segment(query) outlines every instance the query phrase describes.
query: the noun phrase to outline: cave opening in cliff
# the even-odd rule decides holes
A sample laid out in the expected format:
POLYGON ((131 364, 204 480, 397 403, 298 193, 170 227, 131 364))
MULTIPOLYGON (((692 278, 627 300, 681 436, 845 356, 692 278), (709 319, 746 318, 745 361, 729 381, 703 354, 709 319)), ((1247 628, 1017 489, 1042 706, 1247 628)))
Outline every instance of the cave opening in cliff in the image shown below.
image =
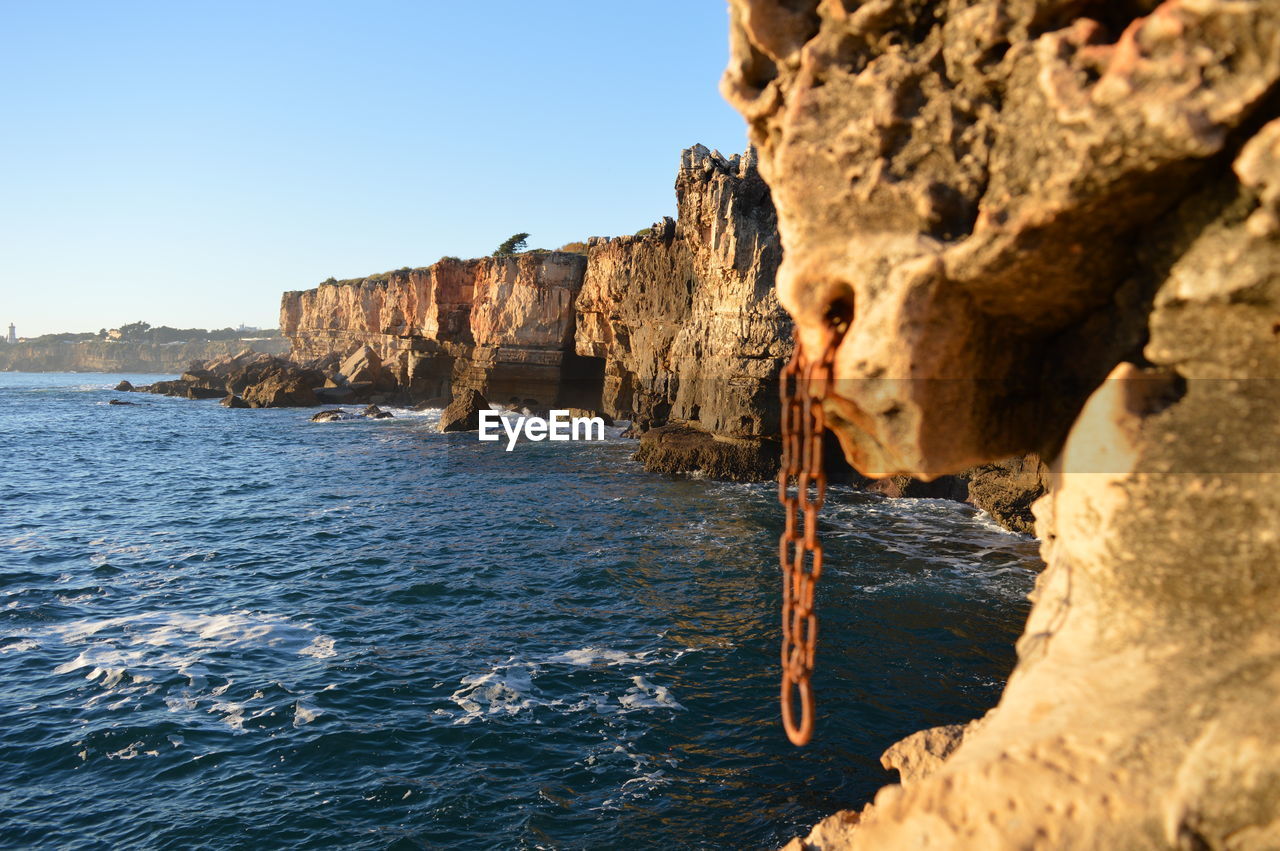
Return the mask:
POLYGON ((579 408, 592 411, 602 409, 605 366, 606 362, 605 358, 579 355, 573 352, 566 352, 561 367, 561 381, 557 399, 557 406, 565 408, 579 408))

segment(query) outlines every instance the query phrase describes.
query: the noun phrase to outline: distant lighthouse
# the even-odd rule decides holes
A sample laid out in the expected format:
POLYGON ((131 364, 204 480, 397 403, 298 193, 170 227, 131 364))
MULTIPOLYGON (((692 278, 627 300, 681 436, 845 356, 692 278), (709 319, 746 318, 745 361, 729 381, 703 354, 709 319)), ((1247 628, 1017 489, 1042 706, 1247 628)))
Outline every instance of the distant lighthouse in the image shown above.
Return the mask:
POLYGON ((15 344, 17 342, 16 329, 15 325, 12 323, 10 323, 8 331, 7 342, 11 344, 15 344))

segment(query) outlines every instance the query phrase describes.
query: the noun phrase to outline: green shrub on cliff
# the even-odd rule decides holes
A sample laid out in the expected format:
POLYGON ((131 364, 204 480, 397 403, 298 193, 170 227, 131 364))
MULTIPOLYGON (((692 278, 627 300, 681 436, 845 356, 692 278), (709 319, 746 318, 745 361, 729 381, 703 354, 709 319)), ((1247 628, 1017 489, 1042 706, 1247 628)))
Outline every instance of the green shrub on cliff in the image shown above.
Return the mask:
POLYGON ((498 246, 498 247, 493 253, 494 257, 510 256, 525 250, 527 247, 527 240, 530 235, 529 233, 517 233, 510 237, 498 246))

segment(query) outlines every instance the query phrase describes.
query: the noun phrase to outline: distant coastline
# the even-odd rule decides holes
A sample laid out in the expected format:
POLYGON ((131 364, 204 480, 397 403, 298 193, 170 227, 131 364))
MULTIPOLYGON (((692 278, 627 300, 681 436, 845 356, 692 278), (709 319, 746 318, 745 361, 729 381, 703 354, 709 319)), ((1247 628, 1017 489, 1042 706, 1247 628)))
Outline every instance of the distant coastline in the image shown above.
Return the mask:
POLYGON ((236 353, 246 349, 276 355, 289 352, 289 340, 273 334, 269 336, 258 336, 224 340, 200 340, 157 342, 143 342, 94 339, 88 340, 39 340, 0 345, 0 371, 23 372, 182 373, 192 361, 207 360, 236 353))

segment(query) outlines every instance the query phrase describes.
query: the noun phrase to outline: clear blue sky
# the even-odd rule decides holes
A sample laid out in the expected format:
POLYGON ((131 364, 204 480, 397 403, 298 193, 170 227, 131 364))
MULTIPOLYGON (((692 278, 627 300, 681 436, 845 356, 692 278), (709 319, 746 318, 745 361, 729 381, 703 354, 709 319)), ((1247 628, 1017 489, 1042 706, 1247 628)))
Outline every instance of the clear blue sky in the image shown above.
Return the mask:
POLYGON ((590 235, 630 233, 674 211, 673 183, 680 149, 699 142, 730 154, 745 147, 744 123, 720 98, 716 88, 727 57, 726 10, 722 0, 657 0, 636 4, 596 0, 283 2, 73 2, 14 0, 0 4, 0 324, 17 323, 20 335, 96 329, 138 320, 182 326, 276 325, 280 292, 311 287, 330 275, 341 278, 489 252, 512 232, 530 231, 530 246, 552 248, 590 235))

